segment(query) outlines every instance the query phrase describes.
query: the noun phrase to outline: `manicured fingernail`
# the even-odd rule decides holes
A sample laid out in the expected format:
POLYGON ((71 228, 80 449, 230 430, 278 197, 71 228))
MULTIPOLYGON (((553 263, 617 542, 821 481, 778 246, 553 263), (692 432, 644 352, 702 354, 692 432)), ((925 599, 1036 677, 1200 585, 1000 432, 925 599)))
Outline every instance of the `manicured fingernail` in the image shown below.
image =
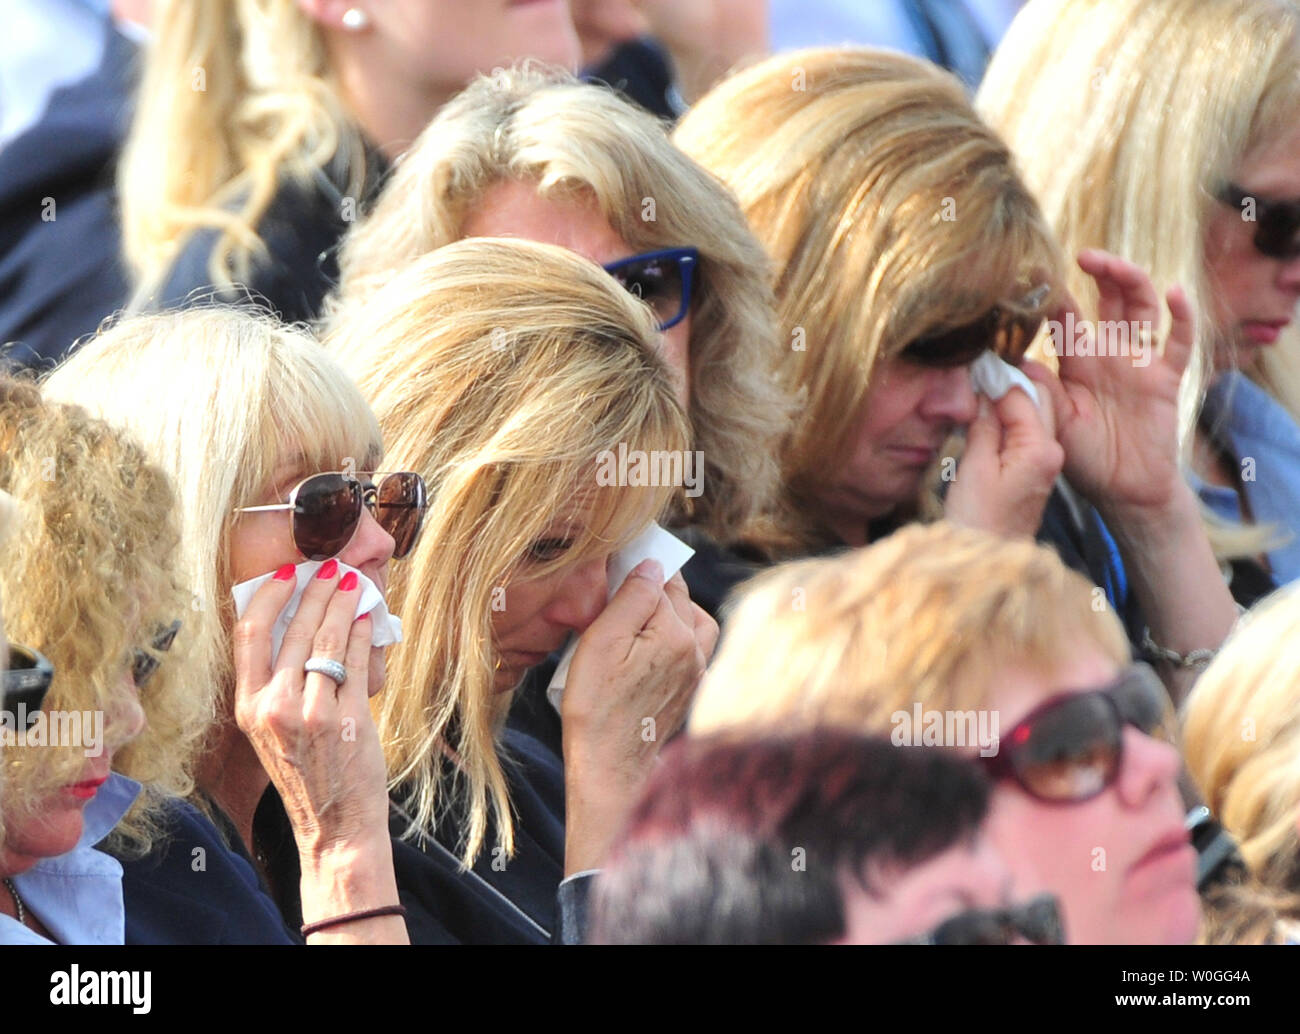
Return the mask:
POLYGON ((274 575, 274 580, 281 581, 287 581, 293 579, 295 572, 295 565, 291 564, 285 564, 276 571, 274 575))
POLYGON ((370 611, 361 615, 356 618, 354 623, 358 623, 364 620, 370 619, 374 611, 370 611))
POLYGON ((344 592, 353 590, 357 587, 358 581, 357 575, 355 571, 349 571, 342 578, 338 586, 338 590, 344 592))
POLYGON ((330 559, 324 563, 318 572, 317 579, 327 580, 335 576, 337 572, 338 565, 336 560, 330 559))

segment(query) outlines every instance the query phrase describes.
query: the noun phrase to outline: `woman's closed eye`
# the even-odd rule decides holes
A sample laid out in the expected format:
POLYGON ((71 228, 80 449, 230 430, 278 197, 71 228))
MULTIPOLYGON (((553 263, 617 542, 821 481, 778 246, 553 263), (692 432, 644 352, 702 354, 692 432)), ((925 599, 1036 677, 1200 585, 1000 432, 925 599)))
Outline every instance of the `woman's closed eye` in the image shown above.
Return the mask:
POLYGON ((573 538, 544 538, 536 541, 529 549, 528 554, 529 558, 536 561, 545 562, 557 559, 573 547, 574 542, 573 538))

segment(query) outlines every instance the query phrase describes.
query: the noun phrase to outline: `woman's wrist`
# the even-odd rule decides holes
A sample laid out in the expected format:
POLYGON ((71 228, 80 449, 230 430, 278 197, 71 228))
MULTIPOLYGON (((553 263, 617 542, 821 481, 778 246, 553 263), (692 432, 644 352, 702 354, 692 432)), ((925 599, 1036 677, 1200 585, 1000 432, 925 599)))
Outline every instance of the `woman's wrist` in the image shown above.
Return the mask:
POLYGON ((380 841, 342 844, 314 853, 300 852, 302 914, 307 924, 343 914, 394 905, 399 902, 393 866, 391 842, 385 837, 380 841))

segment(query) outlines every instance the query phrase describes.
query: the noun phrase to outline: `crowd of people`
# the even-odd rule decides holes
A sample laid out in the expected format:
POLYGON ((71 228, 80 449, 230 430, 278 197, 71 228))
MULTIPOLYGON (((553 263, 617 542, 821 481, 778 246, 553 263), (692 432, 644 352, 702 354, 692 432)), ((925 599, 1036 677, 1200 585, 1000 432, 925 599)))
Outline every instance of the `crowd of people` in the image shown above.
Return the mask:
POLYGON ((1293 0, 1034 0, 964 5, 956 29, 923 0, 878 5, 923 53, 804 37, 841 31, 834 4, 656 0, 165 0, 108 7, 59 0, 60 17, 96 44, 0 124, 0 172, 14 168, 0 267, 0 619, 0 944, 1300 943, 1300 174, 1300 4, 1293 0))

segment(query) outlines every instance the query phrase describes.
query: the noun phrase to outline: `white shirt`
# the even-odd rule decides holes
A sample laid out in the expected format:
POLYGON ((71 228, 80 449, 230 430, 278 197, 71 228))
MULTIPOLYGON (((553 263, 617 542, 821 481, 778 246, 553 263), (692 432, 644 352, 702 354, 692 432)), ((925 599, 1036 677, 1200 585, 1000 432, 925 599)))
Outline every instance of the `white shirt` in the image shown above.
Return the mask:
MULTIPOLYGON (((122 866, 117 860, 95 848, 125 815, 141 791, 140 783, 113 773, 84 810, 83 833, 76 847, 61 856, 39 860, 31 869, 11 878, 25 907, 50 931, 59 943, 73 945, 123 944, 125 923, 122 884, 122 866)), ((0 915, 0 944, 48 944, 53 943, 8 915, 0 915)))

